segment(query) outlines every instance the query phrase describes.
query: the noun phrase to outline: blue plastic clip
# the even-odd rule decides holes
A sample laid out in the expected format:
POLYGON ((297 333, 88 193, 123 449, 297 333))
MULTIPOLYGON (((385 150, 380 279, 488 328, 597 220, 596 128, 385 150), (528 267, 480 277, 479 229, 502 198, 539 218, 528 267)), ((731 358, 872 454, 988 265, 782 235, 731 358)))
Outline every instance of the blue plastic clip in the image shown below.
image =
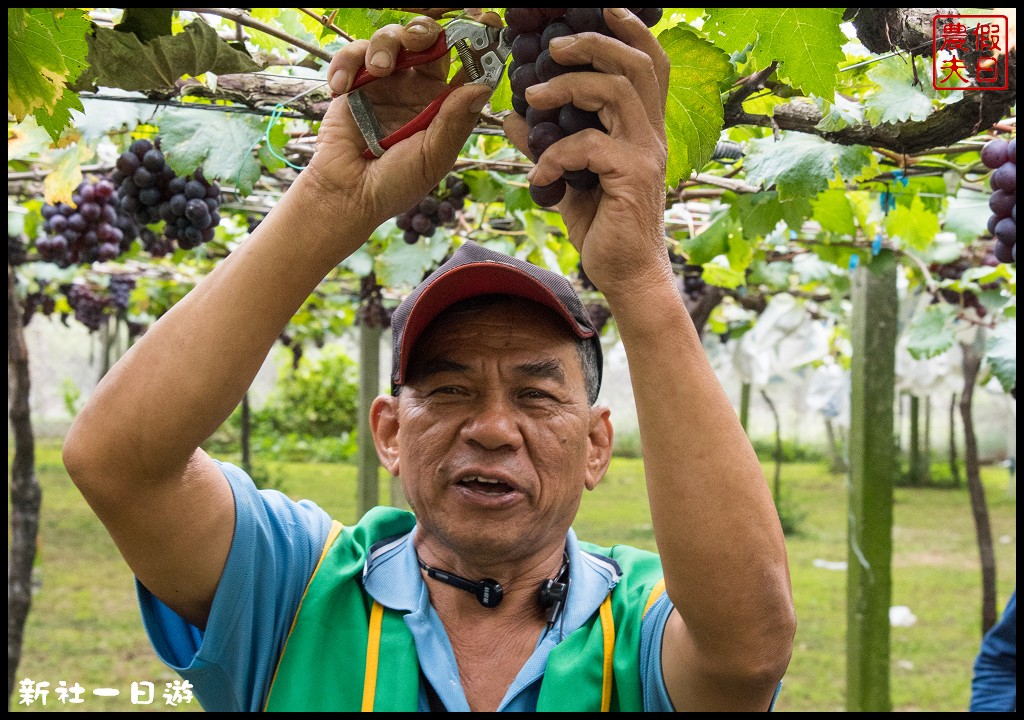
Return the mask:
POLYGON ((852 273, 858 266, 860 261, 860 257, 857 253, 850 256, 849 265, 849 269, 852 273))
POLYGON ((882 237, 881 233, 877 233, 872 243, 872 255, 877 257, 882 247, 882 237))
POLYGON ((880 206, 883 212, 887 213, 896 207, 896 202, 894 194, 888 190, 880 193, 880 206))
POLYGON ((897 169, 892 172, 892 176, 895 181, 901 184, 902 187, 907 187, 909 180, 906 176, 903 170, 897 169))

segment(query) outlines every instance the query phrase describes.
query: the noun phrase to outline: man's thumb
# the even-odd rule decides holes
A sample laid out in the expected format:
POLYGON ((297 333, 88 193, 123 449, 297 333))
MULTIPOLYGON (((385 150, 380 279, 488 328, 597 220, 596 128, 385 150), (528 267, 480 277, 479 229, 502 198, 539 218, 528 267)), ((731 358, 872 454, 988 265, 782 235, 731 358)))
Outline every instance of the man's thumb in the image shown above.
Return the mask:
POLYGON ((468 84, 454 90, 442 104, 437 116, 432 122, 426 140, 429 145, 427 152, 435 151, 441 153, 454 149, 456 153, 461 149, 466 140, 477 124, 480 113, 492 94, 492 90, 488 86, 479 84, 468 84))

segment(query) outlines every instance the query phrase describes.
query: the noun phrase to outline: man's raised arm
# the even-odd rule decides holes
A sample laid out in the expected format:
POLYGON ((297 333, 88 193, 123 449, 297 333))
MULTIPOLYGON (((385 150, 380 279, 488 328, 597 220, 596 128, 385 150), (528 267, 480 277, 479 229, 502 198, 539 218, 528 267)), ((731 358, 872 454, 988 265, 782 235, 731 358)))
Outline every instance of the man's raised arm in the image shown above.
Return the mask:
MULTIPOLYGON (((64 445, 64 461, 70 475, 110 533, 135 575, 153 594, 193 624, 203 628, 232 542, 235 509, 230 487, 215 463, 199 448, 241 400, 275 341, 293 314, 332 268, 358 248, 379 224, 415 204, 450 170, 490 91, 482 85, 468 85, 451 94, 428 129, 392 147, 381 159, 363 160, 364 144, 344 97, 333 102, 323 120, 314 158, 251 236, 146 333, 105 376, 69 430, 64 445)), ((368 85, 371 101, 388 99, 382 125, 403 123, 443 89, 448 58, 368 85)), ((348 46, 336 55, 327 74, 332 91, 344 94, 362 63, 382 50, 393 58, 401 47, 417 51, 433 45, 438 27, 431 21, 421 23, 427 32, 409 34, 399 26, 348 46)), ((392 75, 390 68, 370 68, 378 76, 392 75)))
MULTIPOLYGON (((637 18, 605 8, 605 18, 618 40, 589 33, 550 42, 551 57, 563 65, 592 64, 603 74, 565 74, 527 90, 529 104, 550 109, 569 103, 598 112, 608 134, 588 130, 560 141, 545 150, 529 179, 538 186, 554 182, 564 171, 588 168, 600 175, 601 188, 584 194, 570 190, 559 206, 586 273, 607 299, 626 351, 637 410, 655 538, 663 563, 667 592, 675 607, 663 637, 662 667, 668 691, 677 710, 767 710, 774 691, 789 662, 795 625, 787 561, 780 523, 756 455, 704 353, 700 340, 677 289, 665 247, 663 225, 666 148, 664 117, 669 61, 655 39, 637 18)), ((525 131, 519 119, 506 120, 506 132, 522 145, 525 131)))

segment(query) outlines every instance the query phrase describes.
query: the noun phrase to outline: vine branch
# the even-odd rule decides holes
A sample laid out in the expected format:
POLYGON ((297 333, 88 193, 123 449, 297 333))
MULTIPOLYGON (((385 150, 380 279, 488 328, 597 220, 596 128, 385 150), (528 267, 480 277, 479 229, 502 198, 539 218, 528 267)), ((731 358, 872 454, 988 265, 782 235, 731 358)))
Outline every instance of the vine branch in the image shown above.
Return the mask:
POLYGON ((176 8, 180 10, 190 12, 215 15, 228 19, 236 23, 262 32, 291 44, 328 63, 332 60, 332 55, 318 47, 297 38, 279 29, 255 19, 245 12, 231 8, 176 8))

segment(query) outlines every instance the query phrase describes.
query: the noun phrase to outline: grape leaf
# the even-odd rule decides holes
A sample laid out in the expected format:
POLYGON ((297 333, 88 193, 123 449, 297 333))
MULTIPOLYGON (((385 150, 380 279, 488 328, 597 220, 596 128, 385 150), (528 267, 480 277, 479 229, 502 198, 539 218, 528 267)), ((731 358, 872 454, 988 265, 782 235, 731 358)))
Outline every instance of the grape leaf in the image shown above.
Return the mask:
POLYGON ((830 244, 827 242, 811 245, 810 250, 823 261, 831 263, 841 268, 850 267, 851 259, 854 255, 858 256, 858 264, 865 261, 870 256, 868 252, 863 250, 859 250, 845 243, 841 244, 830 244))
POLYGON ((38 108, 52 107, 62 91, 68 71, 49 31, 39 18, 29 14, 30 8, 8 8, 8 110, 17 120, 21 120, 38 108))
POLYGON ((470 190, 470 196, 475 202, 488 203, 496 201, 502 196, 503 182, 500 175, 485 171, 466 171, 461 174, 462 179, 468 186, 470 190))
POLYGON ((874 124, 902 122, 909 120, 921 121, 927 118, 933 111, 931 98, 917 86, 914 86, 915 77, 912 68, 903 57, 893 57, 882 61, 867 74, 879 87, 864 99, 865 119, 874 124))
POLYGON ((55 142, 59 140, 64 129, 70 125, 73 111, 81 111, 83 107, 78 94, 66 87, 54 106, 49 112, 39 109, 35 110, 33 114, 41 126, 45 128, 55 142))
POLYGON ((355 39, 368 39, 378 29, 390 24, 398 24, 403 25, 414 17, 414 14, 388 9, 358 8, 339 8, 333 23, 355 39))
POLYGON ((810 203, 803 198, 786 202, 779 202, 778 193, 773 191, 738 195, 729 194, 722 200, 730 203, 731 211, 742 224, 743 238, 752 239, 766 235, 776 228, 780 221, 784 221, 789 228, 798 230, 810 211, 810 203))
POLYGON ((284 157, 284 148, 290 138, 283 124, 269 117, 266 122, 270 125, 265 132, 265 141, 260 144, 258 153, 260 161, 267 171, 274 172, 287 166, 287 161, 284 157))
MULTIPOLYGON (((271 26, 275 26, 296 38, 314 45, 320 45, 317 33, 325 29, 318 21, 298 11, 279 8, 251 8, 250 13, 253 18, 271 26)), ((286 41, 253 28, 246 28, 253 45, 262 50, 286 57, 293 53, 297 52, 297 48, 286 41)))
POLYGON ((52 170, 44 179, 44 192, 45 200, 52 205, 62 202, 71 204, 73 191, 83 179, 81 165, 93 157, 94 151, 83 143, 76 143, 66 148, 55 150, 44 159, 53 165, 52 170))
POLYGON ((912 318, 906 332, 907 342, 907 350, 914 359, 927 359, 941 354, 949 349, 957 339, 953 321, 957 313, 957 307, 946 303, 938 303, 927 306, 924 311, 917 314, 912 318))
POLYGON ((703 265, 718 255, 722 255, 728 252, 728 237, 730 233, 738 229, 737 219, 726 211, 717 216, 703 231, 682 241, 682 249, 687 254, 689 263, 696 265, 703 265))
POLYGON ((702 169, 709 160, 720 137, 724 122, 724 111, 721 99, 721 84, 734 71, 726 53, 698 36, 688 27, 678 26, 661 33, 658 38, 671 63, 665 121, 668 145, 667 184, 673 187, 683 180, 688 179, 693 171, 702 169))
POLYGON ((388 288, 412 287, 420 282, 426 272, 434 268, 443 258, 451 247, 450 234, 437 232, 430 238, 422 238, 412 245, 393 238, 375 259, 375 271, 379 283, 388 288))
POLYGON ((185 26, 182 32, 172 36, 160 36, 144 44, 133 34, 98 27, 89 42, 89 69, 78 79, 77 89, 91 89, 96 86, 115 87, 127 90, 143 90, 172 87, 183 75, 197 76, 208 71, 217 74, 247 73, 262 69, 247 54, 236 49, 220 38, 215 30, 205 22, 197 19, 185 26))
MULTIPOLYGON (((936 213, 942 212, 946 205, 949 188, 943 176, 924 177, 917 176, 909 178, 905 186, 896 184, 891 188, 897 205, 903 205, 910 206, 915 198, 920 200, 926 209, 936 213)), ((960 182, 959 176, 956 177, 956 185, 960 182)))
POLYGON ((837 93, 834 98, 834 102, 830 102, 822 98, 815 98, 815 104, 822 113, 822 119, 815 125, 816 129, 826 132, 835 132, 850 126, 860 124, 863 120, 863 107, 858 103, 846 99, 837 93))
POLYGON ((798 133, 786 133, 780 142, 771 137, 751 140, 747 144, 747 154, 744 162, 747 172, 747 181, 756 184, 762 183, 766 189, 773 186, 778 190, 780 201, 802 198, 808 199, 828 188, 830 182, 839 179, 848 181, 858 179, 876 164, 870 148, 859 146, 840 146, 808 134, 798 133))
POLYGON ((906 245, 916 250, 925 250, 940 230, 938 216, 934 213, 927 210, 920 198, 915 196, 909 207, 900 205, 890 212, 885 222, 886 230, 890 237, 897 238, 906 245))
POLYGON ((114 26, 114 30, 122 32, 130 32, 136 35, 140 41, 145 42, 163 36, 172 34, 173 8, 126 8, 120 23, 114 26))
POLYGON ((716 259, 703 265, 703 272, 701 277, 707 284, 730 289, 735 289, 744 283, 745 279, 744 271, 731 268, 723 261, 716 259))
POLYGON ((90 28, 88 19, 83 11, 77 9, 9 8, 8 35, 8 95, 9 111, 18 121, 33 113, 39 125, 47 130, 54 142, 58 139, 63 129, 69 124, 71 109, 81 110, 81 102, 70 87, 86 66, 87 43, 84 39, 90 28))
POLYGON ((739 272, 743 272, 748 268, 754 257, 755 251, 754 243, 744 238, 742 233, 735 232, 728 235, 729 247, 726 255, 730 268, 739 272))
MULTIPOLYGON (((343 261, 340 266, 357 275, 363 277, 373 271, 374 261, 374 257, 370 253, 368 249, 370 243, 364 243, 343 261)), ((375 231, 371 240, 376 240, 385 230, 385 226, 382 226, 375 231)), ((393 233, 394 229, 394 223, 392 222, 390 227, 386 228, 393 233)))
POLYGON ((961 242, 970 242, 987 232, 987 222, 989 213, 984 209, 988 198, 970 190, 961 190, 956 197, 948 198, 948 206, 943 219, 943 229, 955 233, 961 242))
POLYGON ((251 153, 255 145, 264 135, 264 122, 257 118, 210 111, 177 109, 172 112, 161 111, 156 121, 160 128, 161 147, 169 164, 179 176, 188 175, 201 165, 207 180, 218 179, 234 185, 242 195, 249 195, 260 175, 260 165, 251 153))
POLYGON ((536 206, 529 194, 529 188, 510 184, 505 189, 504 197, 505 207, 508 212, 513 212, 516 210, 533 210, 536 206))
POLYGON ((845 58, 842 48, 847 39, 839 26, 842 20, 842 9, 834 8, 710 8, 708 12, 708 19, 702 28, 714 44, 727 52, 739 51, 756 39, 750 54, 762 68, 776 59, 780 64, 778 73, 781 78, 788 78, 792 85, 807 93, 831 100, 837 83, 836 75, 839 65, 845 58))
POLYGON ((512 93, 507 70, 503 74, 497 86, 489 99, 490 113, 496 113, 512 109, 511 101, 512 93))
POLYGON ((811 202, 814 209, 814 218, 824 231, 843 235, 854 236, 856 231, 853 208, 845 190, 827 190, 817 195, 811 202))

